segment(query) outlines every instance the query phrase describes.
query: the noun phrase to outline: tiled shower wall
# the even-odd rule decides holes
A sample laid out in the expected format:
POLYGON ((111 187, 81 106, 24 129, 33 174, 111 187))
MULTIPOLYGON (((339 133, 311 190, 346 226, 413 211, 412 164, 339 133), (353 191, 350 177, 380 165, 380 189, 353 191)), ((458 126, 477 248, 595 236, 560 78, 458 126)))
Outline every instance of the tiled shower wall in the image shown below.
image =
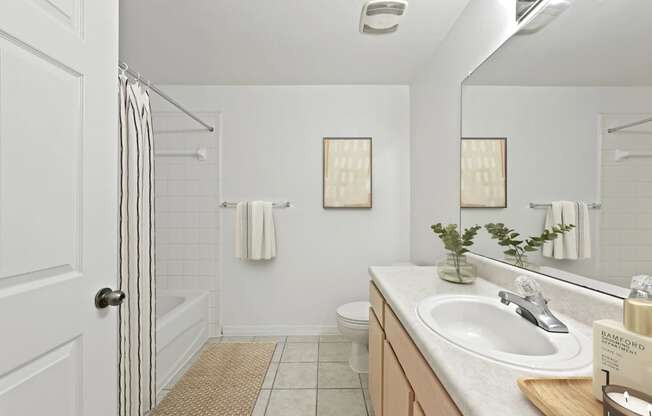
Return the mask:
POLYGON ((187 120, 178 115, 166 114, 155 114, 155 151, 193 151, 199 148, 206 148, 207 160, 201 161, 194 157, 157 157, 155 178, 156 192, 156 227, 157 283, 159 291, 209 291, 209 336, 218 336, 220 331, 219 295, 220 291, 220 225, 218 207, 220 191, 218 133, 203 132, 193 125, 190 129, 187 120))
MULTIPOLYGON (((600 268, 603 280, 612 283, 627 286, 632 276, 639 274, 648 274, 652 272, 652 158, 646 157, 625 159, 619 162, 614 160, 615 150, 652 152, 652 129, 649 124, 608 135, 603 129, 602 154, 602 195, 603 207, 601 211, 600 242, 600 268)), ((603 126, 613 126, 640 120, 644 115, 630 116, 603 116, 603 126)))

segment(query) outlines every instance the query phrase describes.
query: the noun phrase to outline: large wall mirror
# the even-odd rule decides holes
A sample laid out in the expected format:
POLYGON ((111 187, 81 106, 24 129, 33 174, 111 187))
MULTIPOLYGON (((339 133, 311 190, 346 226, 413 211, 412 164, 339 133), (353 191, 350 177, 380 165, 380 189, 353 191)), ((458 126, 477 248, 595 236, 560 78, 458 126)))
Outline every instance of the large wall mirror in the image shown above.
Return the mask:
POLYGON ((623 297, 633 275, 652 273, 652 0, 557 0, 542 2, 516 33, 466 79, 462 86, 462 138, 474 137, 505 138, 508 173, 506 187, 507 202, 504 208, 461 208, 461 226, 465 228, 476 224, 501 223, 519 235, 511 239, 517 242, 561 224, 571 224, 573 228, 520 259, 505 253, 510 245, 501 245, 486 231, 480 234, 473 248, 475 253, 623 297))

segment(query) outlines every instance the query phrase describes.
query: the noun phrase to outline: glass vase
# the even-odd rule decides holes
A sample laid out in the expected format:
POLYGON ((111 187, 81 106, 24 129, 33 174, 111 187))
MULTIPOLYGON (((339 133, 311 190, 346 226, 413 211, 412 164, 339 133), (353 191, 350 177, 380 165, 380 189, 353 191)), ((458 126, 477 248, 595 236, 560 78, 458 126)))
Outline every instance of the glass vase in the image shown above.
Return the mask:
POLYGON ((440 278, 453 283, 464 284, 469 284, 474 282, 476 278, 476 268, 473 264, 469 264, 465 255, 459 255, 452 253, 448 253, 445 259, 440 260, 437 264, 437 272, 440 278))

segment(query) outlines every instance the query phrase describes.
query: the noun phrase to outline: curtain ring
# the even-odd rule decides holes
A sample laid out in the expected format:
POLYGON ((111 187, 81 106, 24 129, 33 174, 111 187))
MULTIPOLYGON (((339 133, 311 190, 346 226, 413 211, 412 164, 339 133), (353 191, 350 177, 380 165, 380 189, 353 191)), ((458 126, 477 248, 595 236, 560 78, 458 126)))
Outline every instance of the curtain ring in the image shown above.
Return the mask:
POLYGON ((119 63, 118 67, 120 71, 119 74, 120 77, 125 78, 127 77, 126 70, 127 72, 128 66, 127 64, 123 62, 124 63, 119 63))

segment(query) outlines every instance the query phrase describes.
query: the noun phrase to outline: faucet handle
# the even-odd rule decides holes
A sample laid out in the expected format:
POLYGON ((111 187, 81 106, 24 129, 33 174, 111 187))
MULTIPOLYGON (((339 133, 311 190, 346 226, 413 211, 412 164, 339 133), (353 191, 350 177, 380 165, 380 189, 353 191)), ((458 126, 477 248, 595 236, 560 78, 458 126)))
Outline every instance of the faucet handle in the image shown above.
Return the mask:
POLYGON ((515 283, 516 289, 518 293, 522 296, 526 298, 536 296, 537 294, 541 294, 541 289, 539 284, 534 278, 527 276, 521 275, 516 278, 515 283))
POLYGON ((631 291, 628 297, 631 298, 637 298, 652 299, 652 276, 646 275, 640 275, 634 276, 631 280, 631 291))

